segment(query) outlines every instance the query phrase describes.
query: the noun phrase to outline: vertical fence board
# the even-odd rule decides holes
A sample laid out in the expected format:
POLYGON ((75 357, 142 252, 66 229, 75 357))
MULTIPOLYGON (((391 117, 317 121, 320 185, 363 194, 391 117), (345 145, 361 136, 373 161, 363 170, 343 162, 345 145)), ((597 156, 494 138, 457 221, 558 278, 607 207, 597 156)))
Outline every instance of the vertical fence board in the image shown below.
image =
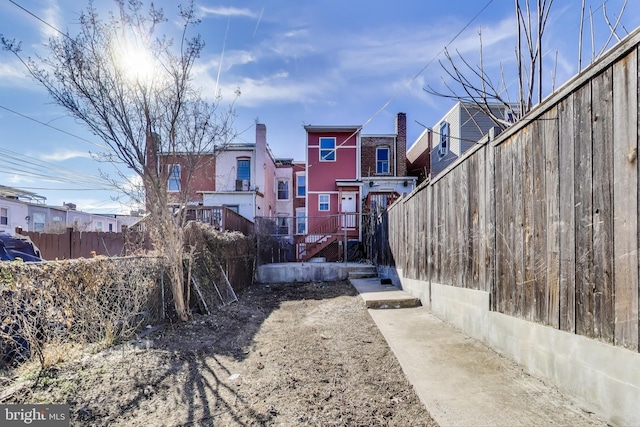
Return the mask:
POLYGON ((593 192, 592 161, 593 157, 592 142, 591 111, 591 84, 586 84, 576 92, 574 113, 576 142, 575 151, 576 160, 575 167, 575 199, 576 242, 576 329, 579 334, 591 337, 593 336, 593 312, 592 308, 593 280, 593 212, 592 198, 593 192))
POLYGON ((485 239, 486 249, 486 257, 484 263, 485 270, 487 278, 487 289, 490 293, 490 302, 492 310, 496 310, 496 297, 497 293, 496 278, 496 244, 497 240, 496 229, 496 176, 495 159, 496 153, 496 149, 488 143, 485 150, 487 162, 485 168, 487 199, 487 210, 486 208, 487 217, 485 221, 485 225, 487 232, 485 239))
MULTIPOLYGON (((496 231, 495 236, 495 271, 494 269, 495 280, 494 287, 492 291, 493 299, 493 309, 501 313, 505 313, 505 295, 503 283, 505 282, 505 268, 503 267, 504 261, 504 220, 504 197, 496 197, 495 202, 495 221, 494 223, 496 231)), ((496 194, 503 194, 508 190, 504 188, 503 176, 502 155, 503 150, 492 147, 492 151, 494 154, 494 166, 495 188, 496 194)))
POLYGON ((559 169, 560 203, 559 209, 561 229, 559 242, 560 248, 560 329, 569 332, 575 332, 576 298, 576 286, 575 277, 576 271, 575 208, 576 201, 575 192, 575 147, 577 143, 574 126, 575 94, 571 95, 560 103, 559 114, 559 132, 563 142, 559 151, 559 169))
POLYGON ((445 192, 444 197, 445 201, 440 212, 444 219, 445 226, 442 240, 445 250, 444 249, 445 260, 444 283, 450 284, 454 284, 455 278, 454 274, 457 261, 456 255, 453 250, 455 234, 455 217, 457 213, 454 210, 454 206, 453 202, 454 198, 454 187, 451 182, 452 180, 452 175, 448 174, 442 182, 445 186, 445 192))
POLYGON ((535 288, 536 256, 539 255, 534 238, 536 226, 534 208, 536 202, 534 185, 535 181, 535 153, 534 145, 537 145, 537 128, 538 120, 528 124, 521 132, 520 147, 519 151, 523 153, 522 162, 522 168, 519 172, 522 183, 522 210, 523 266, 521 290, 522 318, 529 320, 534 320, 536 304, 535 295, 535 288))
POLYGON ((613 65, 613 77, 614 155, 614 232, 615 316, 615 344, 638 351, 638 288, 639 284, 638 271, 638 163, 637 159, 638 117, 638 76, 637 51, 635 50, 613 65), (635 127, 630 127, 628 123, 635 123, 635 127))
POLYGON ((487 258, 487 248, 485 243, 487 231, 486 227, 488 202, 489 197, 488 193, 486 175, 487 161, 487 152, 489 145, 487 144, 477 152, 477 160, 476 171, 478 182, 477 198, 475 200, 477 212, 475 228, 473 233, 474 247, 474 275, 476 288, 480 290, 489 291, 485 262, 487 258))
POLYGON ((457 247, 456 249, 458 257, 457 280, 458 286, 465 287, 469 287, 470 258, 469 251, 469 228, 470 224, 469 219, 469 212, 470 206, 469 199, 470 177, 469 168, 470 162, 464 161, 457 170, 455 175, 457 183, 456 187, 455 210, 458 214, 454 216, 458 217, 456 234, 457 238, 457 247))
POLYGON ((545 143, 546 139, 545 125, 548 116, 542 116, 532 124, 532 150, 533 192, 531 196, 533 213, 532 245, 529 246, 529 260, 532 271, 533 293, 532 320, 545 324, 549 324, 548 316, 547 280, 548 262, 547 255, 547 233, 551 230, 547 229, 546 190, 546 177, 545 173, 546 157, 545 143))
POLYGON ((432 264, 430 274, 431 282, 440 283, 440 270, 441 266, 440 249, 439 222, 440 191, 440 186, 432 186, 430 191, 432 196, 431 210, 431 214, 432 222, 430 226, 430 242, 432 249, 432 264))
POLYGON ((483 169, 484 149, 477 151, 477 155, 470 158, 470 174, 469 178, 470 182, 469 199, 469 224, 470 228, 469 235, 469 261, 470 287, 474 289, 482 289, 485 287, 480 283, 481 265, 483 258, 481 233, 482 227, 481 223, 484 219, 484 212, 482 212, 482 206, 484 202, 484 196, 482 186, 484 182, 484 177, 479 171, 483 169))
POLYGON ((593 137, 593 180, 594 184, 593 193, 593 285, 593 300, 594 336, 606 342, 613 342, 614 336, 613 277, 613 187, 612 183, 613 173, 613 118, 612 95, 612 69, 610 68, 593 79, 592 84, 592 97, 594 101, 592 109, 593 137))
POLYGON ((546 321, 548 325, 560 329, 560 238, 561 234, 560 213, 559 149, 559 108, 554 106, 544 117, 542 141, 544 145, 546 162, 544 167, 545 179, 546 214, 546 279, 545 294, 547 310, 546 321))
POLYGON ((513 198, 511 202, 513 207, 513 220, 511 224, 509 241, 513 251, 514 280, 513 281, 513 310, 510 312, 517 317, 522 318, 524 311, 523 303, 524 297, 524 211, 524 184, 523 175, 524 163, 523 138, 527 128, 523 128, 523 133, 518 133, 511 144, 513 159, 512 176, 511 180, 513 188, 513 198))

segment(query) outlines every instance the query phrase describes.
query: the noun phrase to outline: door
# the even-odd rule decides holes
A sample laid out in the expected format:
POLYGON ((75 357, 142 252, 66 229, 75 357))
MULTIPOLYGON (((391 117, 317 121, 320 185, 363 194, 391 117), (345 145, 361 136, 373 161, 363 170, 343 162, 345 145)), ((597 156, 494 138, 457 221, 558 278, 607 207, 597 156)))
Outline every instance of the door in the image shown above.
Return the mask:
POLYGON ((356 209, 357 205, 356 200, 357 193, 353 192, 345 192, 341 194, 341 222, 342 228, 349 228, 354 229, 356 225, 357 210, 356 209))

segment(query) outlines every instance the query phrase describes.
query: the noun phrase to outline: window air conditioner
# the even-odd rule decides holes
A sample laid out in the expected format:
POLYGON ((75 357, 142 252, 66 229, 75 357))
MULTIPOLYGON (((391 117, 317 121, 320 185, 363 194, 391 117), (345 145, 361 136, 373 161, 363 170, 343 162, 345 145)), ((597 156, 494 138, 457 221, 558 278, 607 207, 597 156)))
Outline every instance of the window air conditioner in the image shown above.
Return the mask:
POLYGON ((236 180, 236 191, 249 191, 250 184, 249 180, 243 179, 245 180, 236 180))

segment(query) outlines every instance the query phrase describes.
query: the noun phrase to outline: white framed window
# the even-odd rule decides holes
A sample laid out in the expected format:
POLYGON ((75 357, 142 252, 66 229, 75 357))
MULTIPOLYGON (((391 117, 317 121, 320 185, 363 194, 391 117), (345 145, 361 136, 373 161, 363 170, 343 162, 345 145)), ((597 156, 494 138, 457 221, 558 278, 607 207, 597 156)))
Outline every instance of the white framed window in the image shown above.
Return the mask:
POLYGON ((439 156, 445 156, 448 152, 449 148, 450 136, 450 128, 448 122, 445 121, 440 124, 440 133, 439 156))
POLYGON ((296 197, 305 197, 306 193, 306 175, 304 174, 298 174, 296 177, 296 197))
POLYGON ((9 209, 7 208, 0 208, 0 225, 9 225, 9 209))
POLYGON ((332 137, 319 137, 320 153, 320 161, 336 161, 336 138, 332 137))
POLYGON ((169 166, 168 191, 175 192, 180 191, 181 187, 181 168, 179 164, 173 164, 169 166))
POLYGON ((251 175, 251 160, 246 158, 238 158, 237 161, 237 180, 243 180, 250 181, 251 175))
POLYGON ((376 147, 376 174, 389 174, 389 153, 390 151, 388 147, 376 147))
POLYGON ((100 232, 104 231, 103 230, 103 222, 101 221, 96 221, 95 227, 95 231, 100 232))
POLYGON ((280 200, 289 200, 289 182, 290 181, 281 179, 277 181, 277 199, 280 200))
POLYGON ((305 234, 306 226, 306 221, 305 210, 303 209, 297 209, 296 212, 296 234, 305 234))
POLYGON ((33 215, 33 231, 38 232, 44 232, 45 230, 45 223, 46 217, 45 213, 39 212, 34 212, 33 215))
POLYGON ((289 234, 289 230, 288 217, 280 216, 282 217, 277 217, 277 231, 279 235, 287 235, 289 234))
POLYGON ((318 204, 318 210, 322 212, 325 212, 330 210, 330 195, 328 194, 320 194, 318 197, 319 206, 318 204))

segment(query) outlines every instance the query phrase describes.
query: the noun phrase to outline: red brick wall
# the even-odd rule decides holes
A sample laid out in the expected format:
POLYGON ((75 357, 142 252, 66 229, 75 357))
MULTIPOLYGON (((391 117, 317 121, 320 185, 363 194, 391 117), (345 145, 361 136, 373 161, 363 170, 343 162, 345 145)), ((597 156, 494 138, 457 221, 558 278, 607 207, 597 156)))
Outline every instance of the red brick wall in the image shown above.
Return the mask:
POLYGON ((407 176, 406 155, 406 113, 398 113, 396 117, 396 137, 390 136, 363 136, 361 139, 361 169, 363 177, 376 176, 376 147, 389 147, 389 172, 386 176, 407 176))
POLYGON ((363 136, 361 139, 361 166, 362 176, 365 177, 373 176, 377 175, 376 170, 376 147, 385 147, 389 148, 389 173, 383 175, 388 176, 393 176, 396 170, 395 166, 394 149, 395 142, 393 136, 363 136))

